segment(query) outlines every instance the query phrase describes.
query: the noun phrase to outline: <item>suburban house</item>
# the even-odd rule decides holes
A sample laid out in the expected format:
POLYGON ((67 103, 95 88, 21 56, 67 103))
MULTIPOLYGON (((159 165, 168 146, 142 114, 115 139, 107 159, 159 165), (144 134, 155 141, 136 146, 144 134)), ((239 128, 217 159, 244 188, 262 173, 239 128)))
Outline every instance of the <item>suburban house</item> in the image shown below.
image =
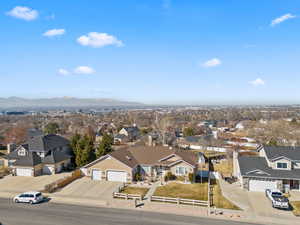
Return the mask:
POLYGON ((137 126, 132 126, 130 127, 126 127, 122 128, 119 132, 120 135, 124 135, 130 140, 128 141, 132 141, 137 140, 140 135, 140 132, 137 126))
POLYGON ((72 156, 72 152, 69 146, 69 141, 66 139, 58 135, 51 134, 49 135, 43 135, 35 136, 27 140, 27 142, 19 146, 14 150, 7 155, 8 159, 8 165, 12 170, 14 175, 19 176, 36 176, 45 174, 49 175, 61 172, 65 168, 66 168, 70 165, 72 156))
POLYGON ((129 141, 129 137, 123 134, 117 133, 119 134, 114 135, 114 144, 123 144, 129 141))
POLYGON ((139 173, 144 180, 155 180, 163 178, 168 171, 177 176, 187 177, 189 173, 196 175, 199 164, 203 163, 203 157, 199 157, 199 155, 192 152, 167 148, 167 147, 158 146, 154 147, 148 146, 134 146, 136 147, 131 147, 114 151, 92 162, 82 168, 83 173, 95 180, 103 180, 125 182, 130 182, 134 180, 137 173, 139 173))
POLYGON ((238 157, 236 152, 234 155, 234 173, 236 177, 238 177, 242 187, 243 188, 250 191, 265 191, 265 189, 278 189, 282 191, 288 192, 290 190, 300 190, 300 147, 275 147, 265 146, 259 150, 259 157, 255 157, 245 156, 238 157))

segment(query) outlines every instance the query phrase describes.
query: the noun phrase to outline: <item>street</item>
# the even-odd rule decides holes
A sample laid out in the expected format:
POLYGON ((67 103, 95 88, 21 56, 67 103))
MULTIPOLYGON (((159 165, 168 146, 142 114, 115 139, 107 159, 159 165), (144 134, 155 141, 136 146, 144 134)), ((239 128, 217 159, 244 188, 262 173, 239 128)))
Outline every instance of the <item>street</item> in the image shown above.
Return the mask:
POLYGON ((156 225, 160 224, 169 225, 219 225, 219 224, 226 225, 244 225, 251 224, 245 223, 196 217, 181 216, 139 211, 92 207, 59 204, 49 202, 36 205, 18 204, 13 203, 7 199, 0 199, 0 225, 51 225, 55 224, 60 225, 118 225, 156 225))

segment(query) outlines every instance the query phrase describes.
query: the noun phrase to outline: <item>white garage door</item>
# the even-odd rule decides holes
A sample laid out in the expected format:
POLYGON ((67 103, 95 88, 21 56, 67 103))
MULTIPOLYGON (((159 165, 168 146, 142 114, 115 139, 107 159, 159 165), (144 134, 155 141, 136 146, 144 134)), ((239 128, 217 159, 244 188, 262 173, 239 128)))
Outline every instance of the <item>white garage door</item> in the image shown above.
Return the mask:
POLYGON ((51 175, 52 174, 54 170, 53 166, 49 166, 45 165, 44 167, 43 165, 43 174, 46 175, 51 175))
POLYGON ((16 175, 19 176, 32 176, 32 169, 30 168, 17 168, 16 171, 16 175))
POLYGON ((127 174, 126 172, 118 171, 108 171, 107 174, 107 180, 110 181, 122 182, 126 182, 127 180, 127 174))
POLYGON ((94 169, 92 171, 92 180, 101 180, 102 175, 102 171, 94 169))
POLYGON ((249 191, 252 191, 263 192, 267 189, 277 189, 277 183, 278 182, 269 180, 264 180, 250 179, 249 184, 249 191))

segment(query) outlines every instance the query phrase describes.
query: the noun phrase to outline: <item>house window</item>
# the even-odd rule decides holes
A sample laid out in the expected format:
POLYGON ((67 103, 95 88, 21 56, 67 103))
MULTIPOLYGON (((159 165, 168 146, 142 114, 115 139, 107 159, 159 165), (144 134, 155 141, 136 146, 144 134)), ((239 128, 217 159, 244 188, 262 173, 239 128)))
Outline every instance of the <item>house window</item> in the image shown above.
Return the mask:
POLYGON ((287 163, 282 163, 278 162, 277 164, 277 168, 282 169, 287 169, 287 163))
POLYGON ((180 166, 176 167, 176 175, 182 176, 187 174, 187 171, 185 167, 181 167, 180 166))
POLYGON ((18 155, 21 156, 25 156, 26 154, 25 150, 23 149, 21 149, 18 151, 18 155))

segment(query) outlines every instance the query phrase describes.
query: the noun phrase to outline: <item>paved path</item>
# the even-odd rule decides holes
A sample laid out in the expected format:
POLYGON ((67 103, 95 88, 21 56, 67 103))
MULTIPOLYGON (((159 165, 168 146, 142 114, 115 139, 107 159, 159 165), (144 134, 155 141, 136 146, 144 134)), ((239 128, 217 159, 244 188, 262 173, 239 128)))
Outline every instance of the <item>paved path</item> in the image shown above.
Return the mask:
POLYGON ((161 225, 159 224, 168 225, 252 225, 249 223, 245 223, 221 220, 217 220, 209 218, 205 218, 173 215, 141 211, 126 210, 122 209, 100 208, 81 206, 58 204, 52 203, 50 202, 37 205, 13 204, 7 200, 0 199, 0 222, 4 225, 51 225, 55 224, 64 225, 118 225, 161 225))
POLYGON ((150 200, 150 198, 154 193, 156 189, 160 184, 160 181, 156 181, 158 182, 153 183, 151 187, 145 196, 145 200, 146 198, 149 202, 150 200))

